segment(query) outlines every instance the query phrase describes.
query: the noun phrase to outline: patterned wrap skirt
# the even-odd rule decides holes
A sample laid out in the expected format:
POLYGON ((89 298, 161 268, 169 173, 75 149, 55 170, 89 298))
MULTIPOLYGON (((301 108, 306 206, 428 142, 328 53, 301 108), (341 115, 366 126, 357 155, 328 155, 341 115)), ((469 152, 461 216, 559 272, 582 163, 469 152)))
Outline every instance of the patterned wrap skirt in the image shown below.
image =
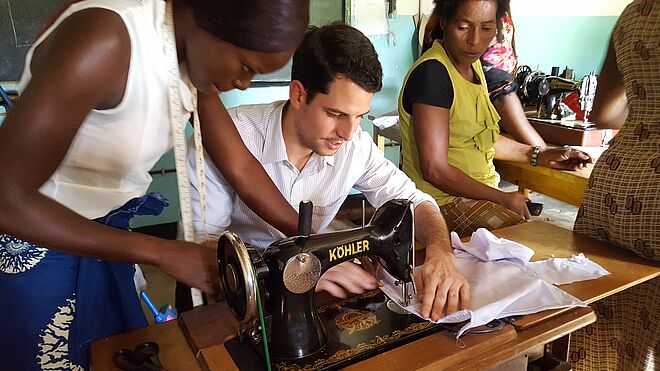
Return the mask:
MULTIPOLYGON (((113 262, 61 253, 0 233, 0 313, 2 317, 0 324, 0 370, 83 370, 88 368, 90 343, 94 340, 148 325, 139 301, 134 280, 136 269, 134 264, 113 262)), ((159 215, 169 203, 160 194, 151 193, 143 197, 130 200, 123 206, 94 221, 117 228, 128 229, 130 220, 136 215, 159 215)))

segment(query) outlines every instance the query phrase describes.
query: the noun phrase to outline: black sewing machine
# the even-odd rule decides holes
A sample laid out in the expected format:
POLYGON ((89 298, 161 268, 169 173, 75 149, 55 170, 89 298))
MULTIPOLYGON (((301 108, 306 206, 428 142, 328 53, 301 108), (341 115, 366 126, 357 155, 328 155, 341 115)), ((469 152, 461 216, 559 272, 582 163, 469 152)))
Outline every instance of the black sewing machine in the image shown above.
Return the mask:
POLYGON ((572 70, 567 68, 561 76, 558 76, 558 67, 553 67, 553 71, 551 75, 547 75, 541 71, 532 71, 530 67, 523 65, 517 69, 515 79, 518 85, 518 95, 524 104, 533 104, 537 105, 537 117, 543 119, 553 119, 560 120, 565 116, 560 103, 567 93, 575 92, 579 95, 580 105, 580 109, 588 113, 591 109, 595 93, 597 80, 593 73, 587 75, 581 80, 577 81, 572 79, 572 70))
POLYGON ((612 132, 608 130, 598 130, 593 122, 588 122, 588 116, 592 108, 597 85, 597 77, 593 72, 585 76, 579 81, 572 79, 572 70, 567 68, 559 77, 558 67, 553 67, 552 75, 548 75, 538 70, 534 71, 528 66, 523 65, 517 68, 515 79, 518 85, 517 93, 522 103, 528 105, 536 105, 537 116, 528 120, 546 142, 557 144, 585 146, 601 146, 609 142, 612 136, 612 132), (577 97, 565 97, 572 92, 577 93, 577 97))
POLYGON ((558 68, 553 68, 553 74, 547 75, 540 71, 533 71, 527 66, 522 66, 517 69, 516 78, 519 88, 518 93, 523 103, 533 104, 537 104, 537 114, 538 118, 549 119, 562 119, 562 113, 560 104, 563 94, 575 91, 579 93, 583 82, 572 80, 571 76, 557 76, 558 68))
POLYGON ((300 235, 275 242, 264 252, 245 244, 234 234, 227 232, 218 240, 218 265, 226 300, 234 316, 245 326, 253 325, 239 337, 229 340, 224 344, 237 365, 243 370, 264 368, 264 359, 269 355, 276 370, 307 370, 339 368, 444 328, 404 312, 380 291, 376 290, 317 308, 314 303, 315 287, 322 274, 335 265, 367 255, 379 257, 384 263, 384 268, 396 278, 406 305, 413 298, 414 234, 413 210, 410 201, 394 200, 377 209, 370 222, 361 228, 322 234, 310 234, 311 204, 301 205, 299 225, 300 235), (268 352, 264 347, 264 341, 268 346, 268 352))

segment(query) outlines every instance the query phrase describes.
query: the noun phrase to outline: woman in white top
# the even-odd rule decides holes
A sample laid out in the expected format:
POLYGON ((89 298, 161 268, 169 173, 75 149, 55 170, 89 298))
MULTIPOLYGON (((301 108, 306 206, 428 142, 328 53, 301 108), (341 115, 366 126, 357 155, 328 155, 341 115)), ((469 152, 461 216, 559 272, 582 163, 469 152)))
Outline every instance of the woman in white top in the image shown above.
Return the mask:
POLYGON ((263 218, 287 234, 295 232, 296 215, 243 144, 217 95, 221 91, 247 88, 254 74, 271 72, 283 66, 297 46, 308 23, 308 1, 292 0, 77 0, 58 15, 30 50, 21 82, 21 96, 0 128, 0 314, 0 364, 15 369, 86 369, 90 341, 145 324, 133 283, 134 263, 152 264, 186 284, 214 294, 215 252, 190 242, 164 240, 103 225, 119 226, 114 217, 136 213, 157 213, 166 202, 156 197, 135 198, 144 195, 151 179, 147 172, 172 145, 171 120, 180 125, 190 117, 196 87, 199 91, 199 110, 210 110, 224 117, 224 144, 216 150, 227 159, 221 169, 240 194, 263 218), (119 211, 112 211, 131 200, 129 206, 119 211))

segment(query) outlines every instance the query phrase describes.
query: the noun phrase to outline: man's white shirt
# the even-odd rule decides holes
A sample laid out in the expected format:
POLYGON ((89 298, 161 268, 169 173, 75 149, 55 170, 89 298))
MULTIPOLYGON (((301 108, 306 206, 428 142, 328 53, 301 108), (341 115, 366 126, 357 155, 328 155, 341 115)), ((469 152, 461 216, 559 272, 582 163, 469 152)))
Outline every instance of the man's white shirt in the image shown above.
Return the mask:
MULTIPOLYGON (((248 149, 262 165, 276 186, 293 208, 297 210, 300 201, 313 201, 312 230, 324 233, 353 187, 363 193, 371 204, 377 207, 392 199, 409 199, 416 206, 427 200, 437 207, 435 201, 428 195, 417 189, 412 181, 392 163, 386 159, 367 133, 359 128, 350 141, 345 142, 333 156, 320 156, 314 153, 301 171, 288 161, 282 130, 282 113, 286 100, 267 104, 239 106, 228 111, 248 149)), ((254 213, 240 200, 210 159, 205 155, 205 168, 207 203, 205 224, 210 239, 215 239, 227 229, 233 231, 245 242, 259 248, 264 248, 285 236, 254 213)), ((203 240, 204 230, 200 214, 200 203, 195 168, 194 150, 189 150, 189 162, 194 224, 196 235, 203 240)))

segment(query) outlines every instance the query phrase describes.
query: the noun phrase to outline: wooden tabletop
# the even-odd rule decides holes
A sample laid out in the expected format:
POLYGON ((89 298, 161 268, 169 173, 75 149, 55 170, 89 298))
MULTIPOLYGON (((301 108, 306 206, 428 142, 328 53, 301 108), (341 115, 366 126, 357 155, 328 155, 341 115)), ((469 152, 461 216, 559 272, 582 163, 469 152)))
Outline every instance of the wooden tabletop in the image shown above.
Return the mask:
MULTIPOLYGON (((415 369, 437 369, 441 364, 443 368, 470 369, 492 366, 533 347, 561 337, 594 321, 596 317, 590 308, 571 308, 562 310, 548 311, 528 316, 499 332, 488 335, 468 335, 461 339, 463 343, 461 348, 453 338, 444 333, 434 334, 350 366, 347 370, 379 370, 396 364, 398 368, 415 369)), ((113 369, 111 357, 115 350, 122 347, 133 347, 141 341, 157 341, 161 346, 161 361, 170 371, 198 369, 198 364, 204 369, 234 369, 227 352, 222 344, 226 338, 236 333, 237 325, 224 302, 213 305, 194 309, 181 315, 178 323, 174 321, 114 336, 93 343, 91 362, 94 369, 113 369)), ((588 303, 610 295, 660 275, 660 266, 644 260, 615 247, 544 222, 530 222, 493 232, 498 236, 519 242, 533 249, 536 253, 531 260, 541 260, 553 257, 569 257, 580 252, 612 273, 606 277, 560 286, 566 291, 588 303)))
MULTIPOLYGON (((487 334, 479 335, 466 335, 457 341, 452 335, 446 332, 441 332, 433 334, 347 367, 343 370, 359 371, 391 369, 392 365, 396 365, 400 369, 414 369, 442 362, 444 368, 453 365, 457 366, 495 347, 510 343, 516 339, 518 335, 513 326, 507 325, 501 330, 487 334)), ((227 321, 228 309, 225 304, 217 304, 197 313, 185 313, 181 324, 185 331, 192 334, 192 342, 206 346, 199 351, 198 360, 203 369, 214 370, 238 370, 227 350, 220 340, 233 333, 223 332, 217 321, 227 321), (195 328, 194 323, 201 317, 206 317, 206 324, 201 328, 195 328), (203 334, 213 333, 215 341, 209 341, 209 337, 203 334)))
MULTIPOLYGON (((494 345, 487 351, 468 359, 456 366, 447 367, 446 369, 453 370, 470 370, 485 369, 491 367, 537 347, 555 340, 567 335, 576 330, 584 327, 596 321, 596 315, 590 307, 581 307, 579 308, 570 308, 562 313, 537 324, 524 330, 517 330, 517 336, 514 341, 500 345, 494 345)), ((423 369, 438 369, 438 367, 426 367, 423 369)))
POLYGON ((524 162, 519 162, 498 160, 494 160, 495 167, 503 180, 517 185, 522 189, 532 190, 570 204, 576 206, 580 206, 584 192, 595 163, 606 148, 601 147, 573 147, 586 152, 592 157, 593 163, 588 165, 584 169, 573 171, 561 170, 538 166, 533 166, 524 162))
MULTIPOLYGON (((532 190, 578 207, 582 200, 584 191, 593 168, 593 164, 588 164, 585 169, 574 171, 559 170, 540 166, 535 167, 525 162, 494 160, 495 167, 502 179, 519 186, 523 190, 532 190)), ((384 150, 385 145, 384 138, 388 138, 397 143, 401 143, 399 124, 381 130, 374 124, 373 135, 374 141, 380 149, 384 150)), ((594 164, 605 148, 599 147, 592 147, 572 146, 590 154, 594 164)), ((548 144, 552 147, 557 145, 548 144)))
POLYGON ((594 165, 589 163, 585 169, 574 171, 560 170, 537 166, 536 167, 526 163, 509 161, 494 160, 495 167, 502 179, 517 185, 523 189, 529 189, 543 194, 578 207, 582 200, 584 191, 586 187, 594 165))
POLYGON ((170 321, 160 324, 156 324, 140 329, 131 331, 95 341, 91 344, 91 351, 90 368, 93 370, 117 370, 112 359, 114 352, 122 348, 134 349, 139 343, 150 341, 154 341, 158 343, 159 347, 159 358, 164 367, 171 371, 181 370, 192 371, 201 370, 183 332, 176 321, 170 321))
POLYGON ((515 241, 529 247, 536 252, 531 261, 544 260, 550 258, 566 258, 582 253, 588 258, 608 270, 611 274, 595 280, 590 280, 559 286, 560 288, 586 302, 590 303, 656 277, 660 276, 660 265, 638 257, 622 249, 545 222, 537 221, 492 231, 496 236, 515 241))

